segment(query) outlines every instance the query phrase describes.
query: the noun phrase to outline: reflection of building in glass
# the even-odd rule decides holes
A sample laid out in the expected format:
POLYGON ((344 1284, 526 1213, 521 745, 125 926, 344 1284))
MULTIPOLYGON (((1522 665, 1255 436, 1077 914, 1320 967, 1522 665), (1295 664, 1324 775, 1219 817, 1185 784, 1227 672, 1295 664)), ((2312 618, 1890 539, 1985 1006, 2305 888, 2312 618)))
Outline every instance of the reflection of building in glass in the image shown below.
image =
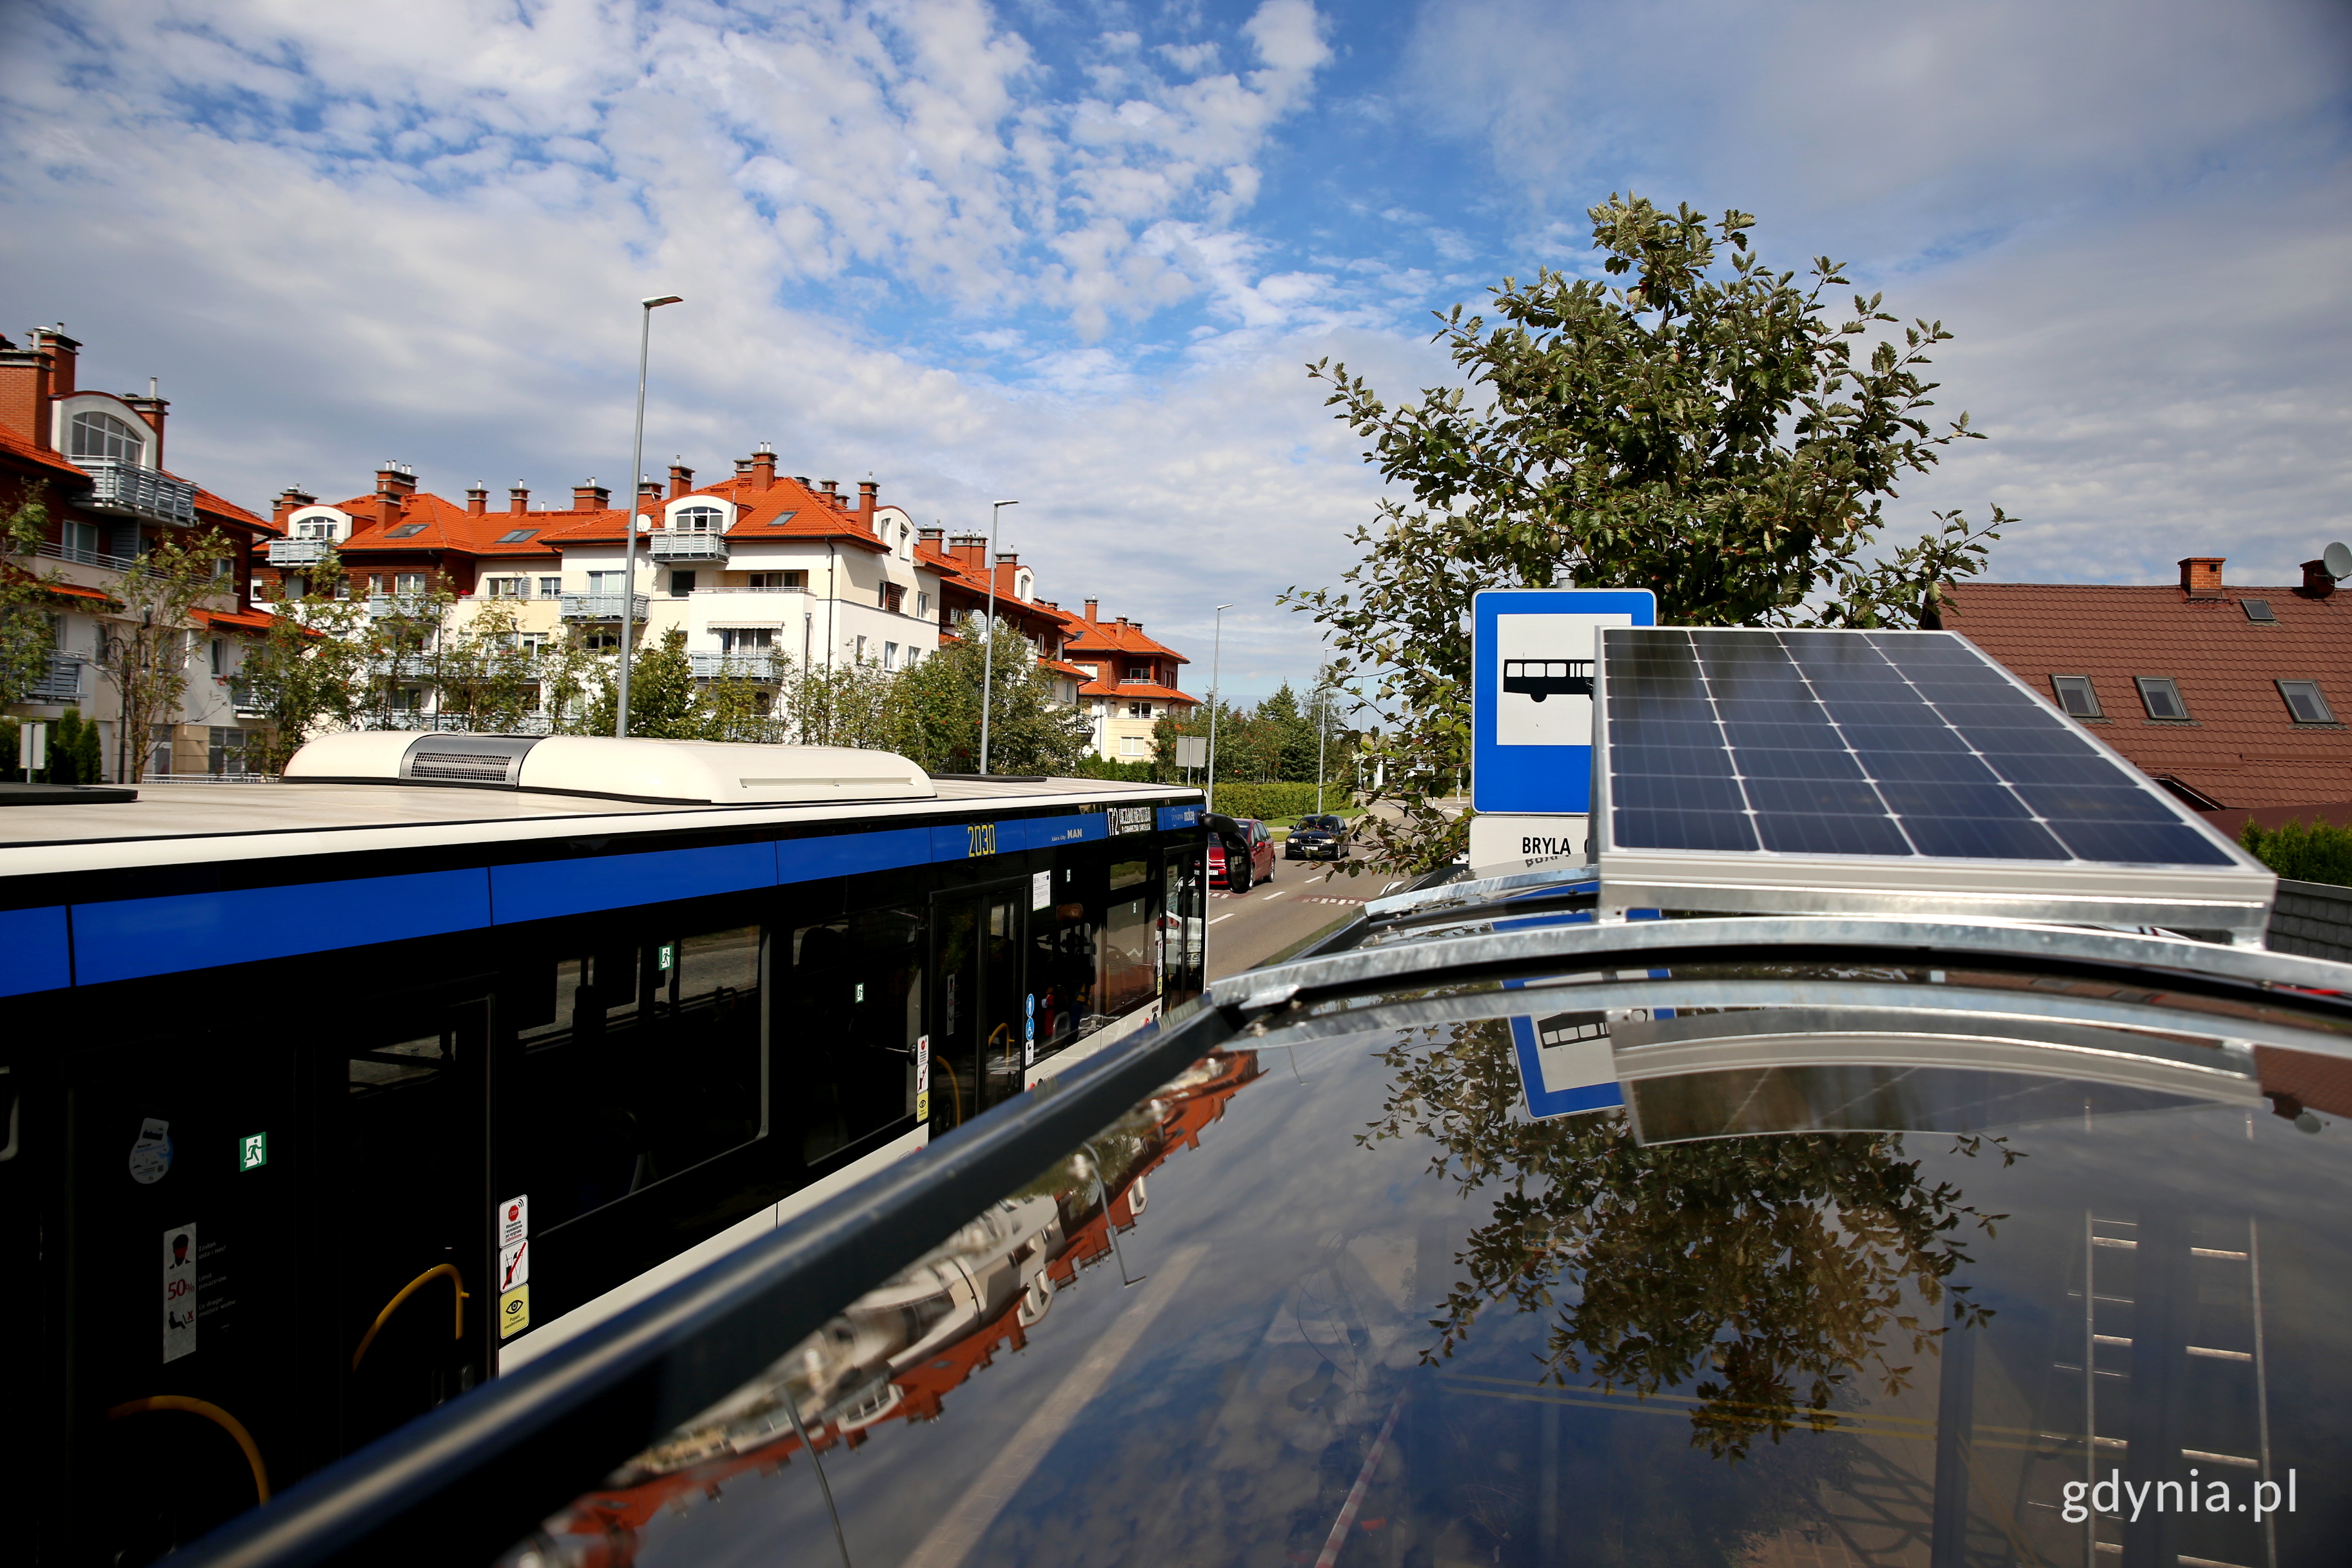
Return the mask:
POLYGON ((938 1420, 948 1394, 1004 1349, 1018 1353, 1060 1289, 1073 1287, 1080 1271, 1114 1258, 1113 1230, 1131 1231, 1148 1204, 1144 1177, 1177 1151, 1194 1147, 1234 1094, 1260 1076, 1255 1052, 1216 1053, 1195 1064, 1129 1117, 1091 1142, 1102 1165, 1076 1155, 1032 1187, 994 1205, 885 1285, 866 1294, 755 1380, 619 1468, 614 1486, 582 1498, 509 1559, 578 1568, 614 1568, 635 1560, 640 1529, 665 1508, 687 1508, 743 1473, 773 1470, 801 1448, 794 1412, 817 1449, 862 1446, 887 1420, 938 1420))

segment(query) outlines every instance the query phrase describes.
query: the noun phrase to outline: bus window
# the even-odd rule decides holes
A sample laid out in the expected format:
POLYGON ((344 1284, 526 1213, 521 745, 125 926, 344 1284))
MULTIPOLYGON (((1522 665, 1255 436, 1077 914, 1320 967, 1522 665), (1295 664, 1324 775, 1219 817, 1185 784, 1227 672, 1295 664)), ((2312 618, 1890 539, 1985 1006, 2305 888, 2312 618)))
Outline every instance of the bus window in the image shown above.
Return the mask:
POLYGON ((915 1113, 915 1045, 923 1029, 923 977, 927 931, 920 910, 886 907, 799 929, 793 934, 784 1004, 777 1013, 777 1037, 792 1082, 783 1098, 798 1112, 803 1163, 813 1165, 915 1113))
POLYGON ((1088 1016, 1097 1012, 1095 989, 1097 963, 1095 949, 1095 927, 1075 881, 1075 868, 1064 864, 1050 872, 1049 902, 1032 910, 1030 919, 1032 952, 1028 982, 1034 992, 1034 1057, 1042 1059, 1076 1039, 1088 1016))
POLYGON ((1101 953, 1101 1012, 1114 1018, 1153 998, 1158 988, 1153 949, 1153 894, 1147 860, 1138 859, 1112 864, 1101 953))
POLYGON ((531 1194, 534 1235, 544 1232, 751 1141, 763 1131, 760 994, 760 927, 748 926, 677 936, 551 961, 554 1017, 517 1030, 521 1053, 519 1130, 522 1166, 509 1173, 508 1185, 531 1194))

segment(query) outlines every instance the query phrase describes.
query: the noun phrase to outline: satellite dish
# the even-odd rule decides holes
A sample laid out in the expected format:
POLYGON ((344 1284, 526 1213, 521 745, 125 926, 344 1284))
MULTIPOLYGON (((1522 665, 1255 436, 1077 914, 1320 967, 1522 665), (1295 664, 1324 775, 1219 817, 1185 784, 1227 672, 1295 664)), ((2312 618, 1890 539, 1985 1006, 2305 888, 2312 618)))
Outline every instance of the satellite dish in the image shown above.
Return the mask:
POLYGON ((2323 552, 2322 564, 2328 574, 2339 580, 2352 578, 2352 548, 2339 542, 2328 544, 2323 552))

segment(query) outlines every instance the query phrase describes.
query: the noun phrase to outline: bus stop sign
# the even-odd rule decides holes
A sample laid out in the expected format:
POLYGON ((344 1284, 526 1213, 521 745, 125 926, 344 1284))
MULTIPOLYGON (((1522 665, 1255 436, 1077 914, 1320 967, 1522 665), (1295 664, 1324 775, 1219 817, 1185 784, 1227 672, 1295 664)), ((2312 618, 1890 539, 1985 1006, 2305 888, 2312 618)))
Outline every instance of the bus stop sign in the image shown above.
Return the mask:
POLYGON ((1484 815, 1588 815, 1591 805, 1592 697, 1599 630, 1602 627, 1654 625, 1654 596, 1649 591, 1605 589, 1486 590, 1474 595, 1473 807, 1484 815))

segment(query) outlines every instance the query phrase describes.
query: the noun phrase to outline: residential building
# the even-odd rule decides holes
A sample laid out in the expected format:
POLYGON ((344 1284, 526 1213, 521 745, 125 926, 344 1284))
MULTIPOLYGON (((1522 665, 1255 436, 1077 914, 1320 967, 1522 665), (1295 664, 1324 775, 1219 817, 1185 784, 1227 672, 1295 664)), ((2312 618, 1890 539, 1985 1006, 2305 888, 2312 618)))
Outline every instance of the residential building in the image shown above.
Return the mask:
POLYGON ((2221 556, 2181 559, 2178 584, 2155 586, 1964 583, 1942 590, 1941 624, 1967 637, 2155 779, 2200 809, 2268 807, 2352 800, 2352 596, 2315 561, 2304 564, 2302 583, 2289 586, 2226 585, 2221 556))
POLYGON ((939 574, 938 616, 940 638, 953 641, 956 627, 966 616, 985 617, 991 611, 1026 640, 1040 662, 1055 679, 1055 699, 1067 706, 1077 707, 1082 685, 1092 677, 1092 668, 1069 662, 1063 650, 1077 618, 1059 609, 1057 603, 1036 598, 1034 571, 1021 563, 1017 552, 999 552, 992 567, 987 559, 987 538, 974 534, 947 538, 941 527, 919 530, 919 557, 939 574))
POLYGON ((1178 687, 1180 667, 1189 662, 1184 657, 1146 635, 1142 624, 1121 616, 1108 622, 1100 619, 1098 600, 1087 599, 1082 617, 1075 618, 1062 651, 1066 661, 1087 669, 1090 678, 1077 689, 1094 726, 1095 752, 1106 759, 1132 762, 1151 757, 1155 725, 1163 718, 1181 718, 1199 704, 1178 687))
POLYGON ((106 393, 79 384, 79 342, 58 327, 31 331, 23 348, 0 336, 0 515, 37 495, 49 511, 36 569, 57 579, 51 590, 53 639, 47 678, 8 713, 22 720, 55 720, 71 706, 98 722, 110 776, 129 771, 128 747, 142 747, 148 773, 242 773, 249 732, 266 728, 257 716, 238 707, 238 678, 246 649, 271 625, 269 616, 247 609, 255 543, 274 534, 272 524, 163 467, 167 403, 152 381, 146 395, 106 393), (216 530, 229 544, 217 596, 198 606, 187 633, 188 679, 178 710, 142 736, 124 737, 116 690, 100 668, 102 651, 122 607, 113 593, 127 570, 159 540, 189 535, 216 530))
MULTIPOLYGON (((528 488, 511 486, 504 511, 490 511, 487 486, 471 486, 462 506, 419 488, 413 468, 385 463, 371 493, 328 505, 295 489, 279 496, 275 514, 288 537, 273 544, 258 597, 299 594, 326 549, 339 554, 350 588, 379 614, 396 613, 437 590, 456 595, 452 630, 465 630, 488 607, 501 607, 524 639, 573 638, 593 651, 616 651, 624 607, 634 617, 639 647, 681 629, 698 678, 750 679, 770 702, 788 670, 865 663, 905 669, 937 648, 940 566, 924 552, 905 510, 880 502, 877 482, 862 481, 854 505, 836 482, 778 474, 773 450, 764 443, 724 480, 698 487, 683 461, 671 465, 667 486, 641 480, 634 578, 625 560, 626 515, 594 479, 575 487, 569 508, 535 510, 528 488)), ((438 695, 419 684, 414 704, 421 721, 436 713, 438 695)))

